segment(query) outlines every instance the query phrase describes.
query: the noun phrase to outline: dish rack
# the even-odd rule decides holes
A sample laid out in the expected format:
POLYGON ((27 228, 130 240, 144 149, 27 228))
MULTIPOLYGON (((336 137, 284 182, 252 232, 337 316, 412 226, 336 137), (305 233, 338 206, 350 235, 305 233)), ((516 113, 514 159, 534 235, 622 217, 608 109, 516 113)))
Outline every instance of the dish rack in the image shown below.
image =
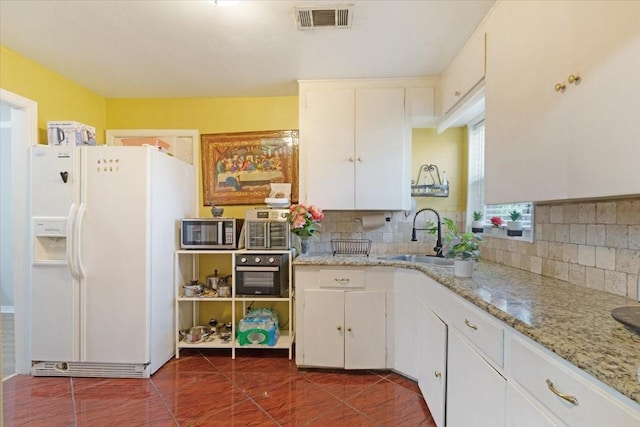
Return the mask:
POLYGON ((369 256, 372 241, 368 239, 332 239, 331 244, 334 257, 336 254, 357 255, 364 255, 369 256))

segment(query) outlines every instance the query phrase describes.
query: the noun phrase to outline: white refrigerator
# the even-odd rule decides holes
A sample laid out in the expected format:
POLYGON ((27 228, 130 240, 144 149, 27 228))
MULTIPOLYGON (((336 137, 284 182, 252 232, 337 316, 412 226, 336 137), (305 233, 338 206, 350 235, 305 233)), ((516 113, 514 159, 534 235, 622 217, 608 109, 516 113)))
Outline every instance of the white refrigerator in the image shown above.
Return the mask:
POLYGON ((32 222, 31 323, 30 334, 32 375, 54 376, 149 377, 175 354, 173 255, 178 246, 179 219, 195 216, 194 166, 151 147, 84 146, 32 146, 31 165, 31 218, 32 222))

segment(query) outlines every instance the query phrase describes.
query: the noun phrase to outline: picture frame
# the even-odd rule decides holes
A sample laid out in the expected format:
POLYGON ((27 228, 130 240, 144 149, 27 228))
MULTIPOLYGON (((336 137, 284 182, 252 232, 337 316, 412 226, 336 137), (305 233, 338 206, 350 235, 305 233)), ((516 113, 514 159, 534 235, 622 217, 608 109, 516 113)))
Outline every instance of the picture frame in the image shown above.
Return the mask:
POLYGON ((203 205, 234 205, 265 204, 265 198, 269 197, 271 183, 291 183, 291 203, 298 202, 298 188, 299 130, 282 130, 212 134, 201 134, 201 154, 203 189, 203 205))

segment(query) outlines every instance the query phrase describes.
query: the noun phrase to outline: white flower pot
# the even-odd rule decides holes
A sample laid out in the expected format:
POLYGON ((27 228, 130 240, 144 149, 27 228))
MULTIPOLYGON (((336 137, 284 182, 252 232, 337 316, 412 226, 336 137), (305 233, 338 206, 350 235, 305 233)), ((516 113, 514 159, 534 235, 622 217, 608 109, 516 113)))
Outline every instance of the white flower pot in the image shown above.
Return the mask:
POLYGON ((483 233, 484 229, 484 222, 481 220, 475 221, 475 220, 471 222, 471 224, 472 232, 477 233, 483 233))
POLYGON ((518 221, 507 221, 507 235, 510 236, 522 236, 523 226, 522 222, 518 221))
POLYGON ((473 269, 475 261, 471 260, 459 260, 455 259, 454 262, 454 276, 462 278, 468 278, 472 277, 473 269))

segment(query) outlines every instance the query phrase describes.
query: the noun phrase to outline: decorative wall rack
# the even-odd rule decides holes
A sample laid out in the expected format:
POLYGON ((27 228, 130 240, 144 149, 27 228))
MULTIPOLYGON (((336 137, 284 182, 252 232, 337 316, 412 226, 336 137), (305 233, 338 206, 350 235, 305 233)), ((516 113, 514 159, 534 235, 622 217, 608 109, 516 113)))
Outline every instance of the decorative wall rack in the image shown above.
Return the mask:
POLYGON ((411 182, 411 197, 448 197, 449 193, 449 183, 446 177, 446 173, 443 170, 442 179, 437 165, 429 164, 424 164, 420 166, 417 178, 411 182), (424 177, 422 177, 423 171, 424 173, 424 177))

